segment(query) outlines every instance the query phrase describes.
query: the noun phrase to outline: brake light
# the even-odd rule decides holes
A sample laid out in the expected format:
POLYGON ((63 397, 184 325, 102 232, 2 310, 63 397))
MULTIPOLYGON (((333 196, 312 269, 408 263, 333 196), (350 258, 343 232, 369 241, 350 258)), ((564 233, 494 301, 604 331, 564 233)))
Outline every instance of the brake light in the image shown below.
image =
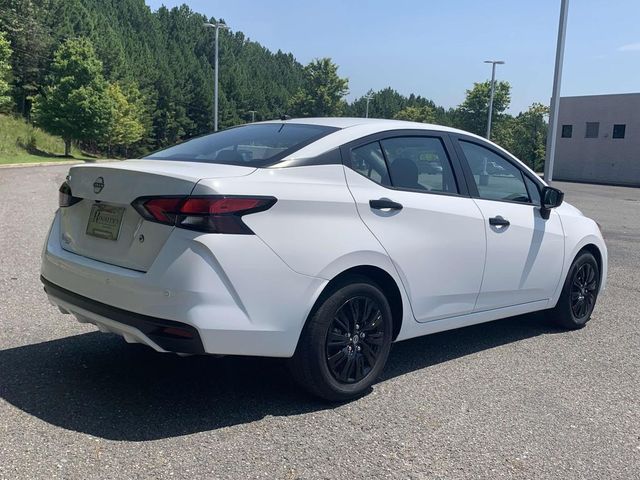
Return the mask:
POLYGON ((251 230, 242 220, 241 216, 266 210, 275 204, 277 200, 273 197, 223 196, 198 196, 196 197, 142 197, 134 201, 132 205, 146 220, 187 229, 211 233, 240 234, 254 234, 251 230))
POLYGON ((59 207, 69 207, 81 201, 82 198, 73 196, 68 181, 64 181, 59 189, 59 207))
POLYGON ((162 223, 175 223, 175 216, 179 209, 180 204, 185 200, 182 196, 177 198, 156 198, 150 199, 142 204, 148 213, 153 218, 147 218, 162 223))

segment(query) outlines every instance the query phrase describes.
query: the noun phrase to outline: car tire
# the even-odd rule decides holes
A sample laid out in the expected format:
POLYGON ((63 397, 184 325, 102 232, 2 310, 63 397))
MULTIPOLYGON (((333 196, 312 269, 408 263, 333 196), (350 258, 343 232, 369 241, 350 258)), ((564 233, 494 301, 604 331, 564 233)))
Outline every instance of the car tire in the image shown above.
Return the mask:
POLYGON ((302 332, 295 354, 289 361, 289 367, 295 381, 312 394, 333 402, 347 401, 365 394, 383 370, 390 350, 393 332, 391 309, 385 296, 378 286, 365 277, 349 277, 332 288, 319 300, 302 332))
POLYGON ((575 259, 569 270, 557 306, 551 310, 551 318, 556 325, 562 328, 573 330, 582 328, 589 321, 597 300, 600 284, 600 272, 598 264, 594 256, 586 251, 582 251, 575 259))

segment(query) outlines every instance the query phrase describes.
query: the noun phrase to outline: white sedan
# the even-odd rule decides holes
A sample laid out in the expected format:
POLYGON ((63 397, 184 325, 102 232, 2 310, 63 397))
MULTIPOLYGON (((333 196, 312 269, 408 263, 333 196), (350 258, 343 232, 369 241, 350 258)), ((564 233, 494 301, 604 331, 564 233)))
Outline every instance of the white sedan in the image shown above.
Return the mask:
POLYGON ((392 342, 543 309, 561 327, 575 329, 586 325, 607 277, 607 251, 598 224, 564 201, 562 192, 543 183, 535 173, 503 149, 475 135, 442 126, 388 120, 323 118, 255 123, 200 137, 139 159, 114 163, 74 166, 60 189, 60 204, 43 252, 41 277, 49 298, 62 312, 159 351, 186 354, 250 355, 288 358, 294 378, 313 393, 329 400, 346 400, 365 393, 384 368, 392 342))

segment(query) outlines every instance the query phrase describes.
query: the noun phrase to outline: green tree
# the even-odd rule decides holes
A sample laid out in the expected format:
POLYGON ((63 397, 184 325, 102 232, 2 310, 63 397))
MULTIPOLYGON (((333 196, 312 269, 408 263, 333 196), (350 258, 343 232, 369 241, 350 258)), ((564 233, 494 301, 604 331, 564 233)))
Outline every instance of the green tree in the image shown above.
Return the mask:
MULTIPOLYGON (((145 128, 142 117, 144 112, 140 111, 140 106, 130 101, 123 91, 119 84, 113 83, 107 87, 107 95, 110 100, 111 113, 107 127, 102 140, 106 145, 108 155, 111 156, 113 147, 123 147, 125 156, 127 155, 129 146, 142 139, 145 132, 145 128)), ((135 86, 130 86, 129 88, 133 95, 140 95, 135 86)))
POLYGON ((339 77, 338 68, 328 57, 312 61, 304 68, 303 85, 291 101, 289 113, 298 116, 306 117, 337 116, 341 115, 346 105, 344 97, 348 92, 348 79, 339 77))
MULTIPOLYGON (((487 126, 488 108, 490 97, 491 81, 484 81, 486 82, 474 83, 473 89, 467 90, 465 100, 456 110, 454 114, 454 123, 456 127, 466 130, 479 135, 485 135, 487 126)), ((492 124, 492 128, 498 128, 500 122, 505 118, 503 114, 510 105, 510 84, 505 81, 496 82, 493 107, 492 124)))
POLYGON ((395 119, 402 120, 425 123, 435 123, 436 119, 436 112, 434 108, 429 105, 425 105, 421 106, 408 106, 399 111, 393 118, 395 119))
MULTIPOLYGON (((385 118, 389 119, 394 118, 396 114, 409 105, 409 99, 390 87, 374 92, 367 92, 371 95, 369 103, 369 117, 374 118, 385 118)), ((366 112, 366 95, 355 100, 348 107, 346 112, 349 116, 360 117, 364 117, 366 112)))
POLYGON ((9 76, 11 72, 11 50, 10 45, 3 32, 0 32, 0 109, 6 108, 11 102, 11 98, 9 95, 10 89, 9 76))
POLYGON ((12 93, 18 111, 28 118, 30 113, 32 99, 37 93, 43 83, 47 66, 50 61, 52 41, 49 28, 46 24, 49 13, 46 7, 49 3, 38 0, 0 0, 0 29, 6 32, 7 38, 11 44, 13 53, 12 58, 12 93))
MULTIPOLYGON (((371 96, 369 104, 369 116, 373 118, 397 118, 445 125, 449 125, 453 122, 450 117, 450 113, 442 107, 438 106, 432 101, 424 97, 412 94, 408 96, 403 95, 388 86, 387 88, 374 92, 368 92, 371 96)), ((360 117, 365 116, 366 108, 366 97, 363 96, 354 100, 347 108, 345 113, 349 116, 360 117)))
POLYGON ((510 150, 515 155, 533 169, 538 171, 543 170, 546 147, 547 131, 548 125, 546 119, 549 113, 549 108, 539 103, 534 103, 525 111, 516 116, 513 122, 513 144, 510 150))
POLYGON ((35 123, 50 133, 61 136, 65 143, 65 155, 70 155, 72 141, 93 141, 104 137, 110 122, 112 111, 112 102, 107 92, 107 85, 102 74, 102 64, 97 58, 90 42, 85 38, 66 40, 56 52, 51 67, 50 86, 46 88, 42 94, 37 97, 34 103, 33 116, 35 123))

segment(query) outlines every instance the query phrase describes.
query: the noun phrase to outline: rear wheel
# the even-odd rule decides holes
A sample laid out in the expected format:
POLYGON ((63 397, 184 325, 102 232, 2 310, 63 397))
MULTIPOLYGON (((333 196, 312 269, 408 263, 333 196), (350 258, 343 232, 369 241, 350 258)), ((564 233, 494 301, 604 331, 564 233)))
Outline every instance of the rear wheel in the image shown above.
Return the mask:
POLYGON ((551 315, 554 321, 558 326, 569 329, 580 329, 589 321, 596 302, 600 284, 600 273, 597 261, 591 253, 584 251, 577 256, 569 270, 560 298, 551 315))
POLYGON ((353 277, 337 286, 324 300, 312 315, 302 334, 296 353, 290 361, 290 366, 293 376, 299 384, 312 393, 330 401, 345 401, 359 396, 367 391, 383 369, 389 353, 392 336, 392 315, 387 299, 377 285, 362 277, 353 277))

